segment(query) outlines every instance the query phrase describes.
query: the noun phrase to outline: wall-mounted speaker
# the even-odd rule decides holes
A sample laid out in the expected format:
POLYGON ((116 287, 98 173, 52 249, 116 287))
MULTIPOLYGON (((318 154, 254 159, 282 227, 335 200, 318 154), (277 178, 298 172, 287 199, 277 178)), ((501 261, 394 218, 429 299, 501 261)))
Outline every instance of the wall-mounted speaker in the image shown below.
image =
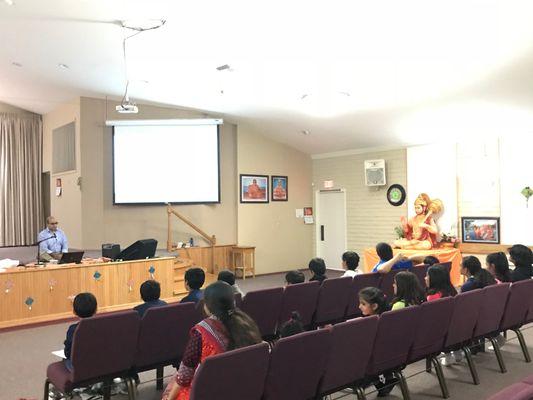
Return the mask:
POLYGON ((365 182, 366 186, 382 186, 386 185, 386 177, 385 160, 381 159, 377 160, 368 160, 364 161, 365 175, 365 182))

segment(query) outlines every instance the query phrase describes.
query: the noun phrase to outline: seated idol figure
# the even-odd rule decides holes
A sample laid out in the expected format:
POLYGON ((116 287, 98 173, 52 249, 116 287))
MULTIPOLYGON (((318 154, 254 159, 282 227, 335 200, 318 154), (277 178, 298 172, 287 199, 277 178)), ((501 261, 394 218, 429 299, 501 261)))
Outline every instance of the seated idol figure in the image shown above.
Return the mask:
POLYGON ((426 193, 421 193, 414 202, 416 215, 408 220, 403 216, 401 221, 404 234, 404 238, 399 239, 394 242, 394 247, 402 249, 429 250, 433 248, 437 242, 436 238, 438 233, 438 229, 432 215, 438 213, 442 210, 443 206, 441 201, 437 199, 431 199, 426 193))

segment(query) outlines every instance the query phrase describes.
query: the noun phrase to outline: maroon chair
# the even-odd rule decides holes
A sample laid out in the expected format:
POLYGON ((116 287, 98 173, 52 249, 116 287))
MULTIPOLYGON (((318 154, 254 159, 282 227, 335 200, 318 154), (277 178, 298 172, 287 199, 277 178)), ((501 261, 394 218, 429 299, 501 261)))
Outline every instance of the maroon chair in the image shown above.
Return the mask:
POLYGON ((474 384, 479 385, 479 378, 473 361, 471 352, 468 346, 473 338, 474 329, 477 323, 479 314, 484 296, 484 292, 479 289, 463 293, 454 297, 454 307, 445 342, 443 351, 449 351, 462 350, 465 354, 467 361, 473 380, 474 384))
POLYGON ((358 398, 362 397, 362 390, 360 386, 364 377, 373 346, 378 324, 378 316, 371 316, 370 317, 360 318, 337 324, 330 328, 330 341, 331 345, 325 372, 320 384, 317 399, 336 392, 348 387, 357 387, 356 391, 358 398))
POLYGON ((524 280, 512 284, 510 288, 508 300, 505 308, 503 317, 500 326, 500 331, 513 330, 517 335, 526 363, 532 362, 522 333, 520 329, 527 320, 532 300, 533 286, 533 280, 524 280))
POLYGON ((447 272, 451 272, 452 263, 450 262, 442 262, 444 263, 433 264, 435 265, 439 265, 444 267, 449 271, 447 272))
POLYGON ((384 274, 381 274, 382 276, 379 287, 383 292, 387 298, 387 299, 390 303, 393 298, 394 298, 394 292, 393 285, 395 276, 400 272, 405 271, 410 271, 410 269, 404 269, 400 270, 392 270, 388 273, 384 274))
POLYGON ((352 281, 352 277, 342 277, 338 278, 333 278, 325 280, 321 285, 317 302, 316 311, 314 317, 314 325, 318 326, 322 326, 329 323, 336 323, 342 321, 344 317, 346 307, 348 303, 352 281))
POLYGON ((282 287, 272 288, 248 292, 244 298, 241 309, 253 319, 256 323, 262 336, 267 339, 275 336, 278 321, 281 309, 281 305, 284 291, 282 287))
POLYGON ((427 366, 428 371, 431 371, 431 362, 434 365, 437 375, 443 398, 448 398, 449 394, 446 382, 443 373, 442 368, 436 357, 440 352, 443 347, 454 306, 454 302, 452 297, 448 297, 424 303, 420 307, 419 316, 420 322, 416 331, 413 344, 410 351, 407 363, 410 364, 416 362, 425 358, 428 361, 427 366))
POLYGON ((490 340, 493 346, 501 372, 506 373, 506 367, 496 337, 499 332, 499 328, 503 315, 510 289, 510 283, 501 283, 503 284, 487 286, 483 290, 483 297, 477 323, 474 332, 474 340, 479 341, 490 340))
POLYGON ((191 389, 190 400, 234 400, 239 399, 260 400, 263 393, 265 381, 269 363, 269 346, 265 343, 260 343, 209 357, 202 362, 195 374, 191 389))
POLYGON ((298 311, 301 317, 303 325, 306 327, 310 326, 312 322, 312 318, 316 309, 316 307, 320 285, 318 281, 289 285, 285 287, 283 295, 281 310, 278 321, 278 326, 281 326, 285 322, 291 318, 291 313, 294 311, 298 311))
POLYGON ((81 319, 74 333, 71 355, 72 371, 67 370, 64 361, 56 362, 49 365, 47 369, 47 376, 44 388, 44 400, 48 400, 50 383, 63 394, 70 394, 73 389, 90 385, 99 382, 104 382, 104 399, 108 400, 110 396, 110 388, 113 378, 123 377, 127 383, 129 399, 134 399, 134 387, 129 373, 133 365, 137 344, 140 323, 139 314, 135 311, 131 310, 117 313, 98 315, 94 317, 81 319))
POLYGON ((429 265, 423 264, 421 265, 413 266, 410 271, 416 275, 422 287, 422 288, 426 288, 426 284, 425 279, 429 265))
POLYGON ((408 400, 410 397, 406 380, 402 372, 408 360, 409 352, 414 340, 415 336, 420 320, 420 306, 411 306, 399 310, 386 312, 380 316, 372 353, 366 372, 367 382, 375 381, 380 374, 392 373, 399 381, 402 393, 404 399, 408 400), (391 333, 393 333, 394 338, 392 340, 391 333))
POLYGON ((157 382, 156 389, 162 389, 163 385, 163 368, 168 365, 178 366, 189 337, 189 331, 197 322, 197 317, 194 303, 177 303, 169 305, 148 309, 141 320, 138 341, 133 370, 139 372, 156 369, 157 382))
POLYGON ((380 282, 381 278, 381 274, 377 273, 369 273, 365 274, 356 275, 353 279, 352 284, 349 295, 348 303, 345 314, 345 319, 348 319, 361 316, 361 313, 359 309, 359 291, 364 288, 369 287, 379 287, 380 282))
POLYGON ((281 339, 276 344, 272 351, 263 396, 263 400, 279 400, 312 399, 316 395, 320 379, 324 373, 330 347, 330 332, 326 328, 302 333, 281 339))

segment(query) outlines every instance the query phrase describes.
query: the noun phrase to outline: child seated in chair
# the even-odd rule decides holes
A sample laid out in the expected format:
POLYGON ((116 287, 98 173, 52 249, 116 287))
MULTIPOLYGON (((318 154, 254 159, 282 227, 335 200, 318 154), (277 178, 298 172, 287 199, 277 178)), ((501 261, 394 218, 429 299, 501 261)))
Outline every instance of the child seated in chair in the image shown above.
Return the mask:
POLYGON ((191 268, 186 271, 184 276, 185 284, 186 289, 189 291, 188 295, 184 297, 181 301, 181 303, 190 302, 197 304, 203 297, 203 292, 201 289, 205 281, 205 275, 204 271, 200 268, 191 268))
POLYGON ((140 293, 143 303, 134 307, 134 310, 138 312, 140 317, 142 318, 147 310, 150 308, 163 306, 168 304, 164 301, 160 300, 161 288, 159 282, 152 280, 146 280, 140 287, 140 293))
MULTIPOLYGON (((86 293, 80 293, 73 299, 73 308, 74 314, 80 318, 88 318, 93 316, 97 310, 97 300, 93 294, 85 292, 86 293)), ((70 359, 72 347, 73 338, 75 330, 79 322, 77 322, 69 326, 64 343, 65 365, 67 369, 72 370, 72 364, 70 359)))

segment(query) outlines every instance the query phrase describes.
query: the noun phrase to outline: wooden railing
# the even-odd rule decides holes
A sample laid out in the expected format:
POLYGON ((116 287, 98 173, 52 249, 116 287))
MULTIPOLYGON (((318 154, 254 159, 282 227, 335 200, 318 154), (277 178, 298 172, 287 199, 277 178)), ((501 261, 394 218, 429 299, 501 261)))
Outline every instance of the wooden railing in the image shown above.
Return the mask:
POLYGON ((185 217, 172 208, 171 204, 167 203, 168 226, 167 239, 167 251, 171 252, 178 250, 177 246, 173 244, 172 239, 172 231, 171 227, 172 215, 176 216, 178 218, 183 222, 189 226, 195 231, 204 239, 207 241, 211 250, 212 264, 215 265, 215 252, 214 247, 216 244, 216 239, 215 235, 209 235, 185 217))

